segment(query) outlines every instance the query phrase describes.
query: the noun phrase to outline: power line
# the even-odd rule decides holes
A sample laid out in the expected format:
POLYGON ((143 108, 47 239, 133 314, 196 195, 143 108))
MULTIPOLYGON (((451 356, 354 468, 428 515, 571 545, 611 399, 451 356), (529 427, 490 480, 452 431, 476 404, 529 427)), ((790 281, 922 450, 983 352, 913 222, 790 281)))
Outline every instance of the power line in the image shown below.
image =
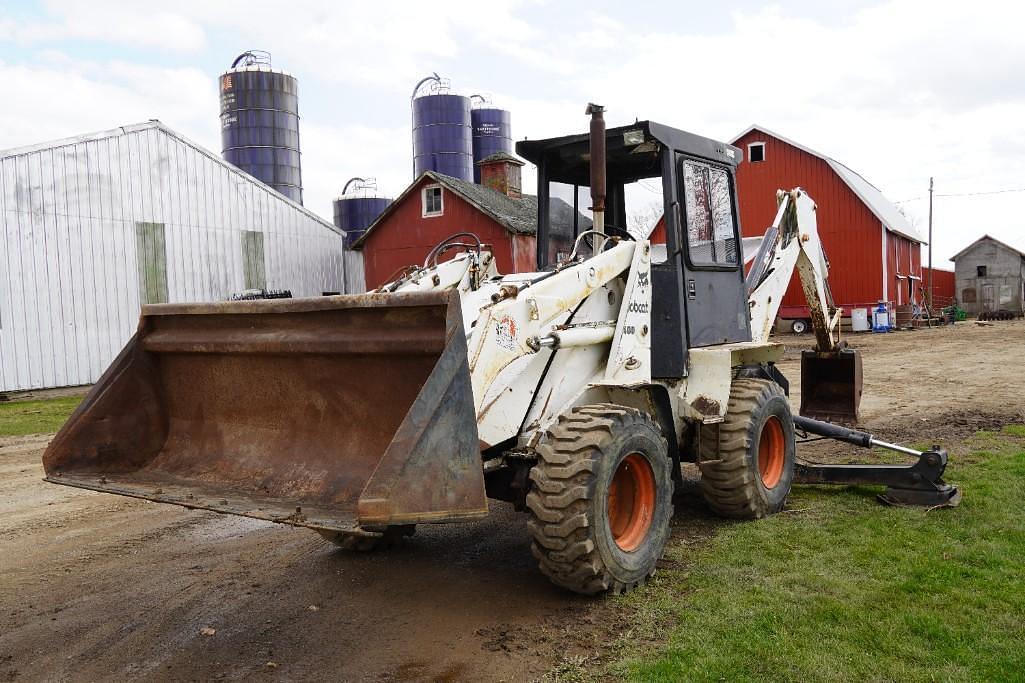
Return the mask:
MULTIPOLYGON (((972 196, 991 195, 1009 193, 1025 192, 1025 188, 1013 188, 1006 189, 986 191, 955 193, 937 193, 932 196, 936 197, 961 197, 972 196)), ((900 204, 925 199, 924 195, 910 198, 893 202, 895 204, 900 204)))

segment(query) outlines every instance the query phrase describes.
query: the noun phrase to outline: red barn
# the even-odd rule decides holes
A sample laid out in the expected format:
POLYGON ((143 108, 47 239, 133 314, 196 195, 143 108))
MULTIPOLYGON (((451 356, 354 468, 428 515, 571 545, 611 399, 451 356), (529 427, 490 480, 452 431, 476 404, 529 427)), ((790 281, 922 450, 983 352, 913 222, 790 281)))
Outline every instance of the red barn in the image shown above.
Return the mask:
MULTIPOLYGON (((830 265, 829 283, 835 301, 848 317, 853 307, 864 308, 883 300, 904 310, 921 301, 922 273, 920 249, 923 239, 890 201, 872 184, 842 163, 756 125, 750 127, 731 142, 745 152, 745 162, 738 167, 737 178, 741 225, 744 236, 760 236, 771 224, 776 212, 775 190, 803 187, 816 202, 818 228, 830 265)), ((796 274, 781 304, 780 317, 784 319, 802 319, 807 315, 804 298, 796 274)))
MULTIPOLYGON (((946 306, 952 303, 955 298, 955 272, 934 267, 932 270, 932 287, 934 307, 946 306)), ((923 266, 923 278, 924 286, 928 289, 930 281, 930 270, 927 266, 923 266)))
POLYGON ((500 273, 529 272, 535 268, 536 258, 535 242, 537 203, 536 197, 522 194, 520 168, 524 163, 509 154, 497 153, 481 162, 481 185, 429 171, 422 174, 389 206, 354 244, 352 248, 363 251, 367 290, 373 289, 394 279, 405 267, 423 262, 432 247, 457 232, 473 232, 492 249, 500 273))

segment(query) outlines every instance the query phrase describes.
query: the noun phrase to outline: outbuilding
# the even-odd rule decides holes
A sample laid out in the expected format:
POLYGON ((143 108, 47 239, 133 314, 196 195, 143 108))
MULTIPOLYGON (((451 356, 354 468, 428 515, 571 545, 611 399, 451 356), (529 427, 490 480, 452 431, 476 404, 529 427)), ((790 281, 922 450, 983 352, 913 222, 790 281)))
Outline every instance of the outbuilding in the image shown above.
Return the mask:
POLYGON ((950 258, 955 264, 956 291, 959 302, 966 312, 973 315, 1004 310, 1021 315, 1025 309, 1025 253, 988 235, 984 235, 950 258))
POLYGON ((143 303, 220 301, 247 290, 288 290, 294 297, 362 291, 361 261, 343 254, 343 233, 335 226, 159 122, 155 121, 0 152, 0 392, 89 384, 98 378, 135 331, 143 303))
POLYGON ((522 194, 521 169, 523 162, 508 153, 497 153, 480 162, 481 185, 432 171, 423 172, 377 219, 353 245, 353 249, 362 250, 367 288, 373 289, 394 279, 409 266, 422 264, 430 250, 441 241, 459 232, 473 232, 494 253, 499 271, 505 273, 532 271, 536 263, 536 228, 537 200, 535 196, 522 194))
MULTIPOLYGON (((830 266, 829 283, 835 301, 849 317, 853 308, 869 308, 884 300, 902 316, 910 317, 911 313, 923 300, 923 278, 920 248, 924 241, 917 231, 876 186, 842 163, 758 125, 753 125, 731 141, 746 155, 737 172, 741 224, 744 237, 762 236, 776 215, 776 190, 803 187, 816 202, 818 229, 830 266)), ((807 314, 804 297, 796 273, 780 307, 780 318, 803 328, 807 314)))

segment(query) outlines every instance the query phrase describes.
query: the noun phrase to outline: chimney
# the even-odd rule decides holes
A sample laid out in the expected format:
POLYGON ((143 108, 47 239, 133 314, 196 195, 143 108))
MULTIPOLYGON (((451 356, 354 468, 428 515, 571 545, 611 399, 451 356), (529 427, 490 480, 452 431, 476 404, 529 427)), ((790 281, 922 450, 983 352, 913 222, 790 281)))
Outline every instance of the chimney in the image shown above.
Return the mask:
POLYGON ((525 163, 514 156, 505 152, 498 152, 487 157, 479 162, 481 185, 502 193, 511 198, 518 199, 522 198, 521 187, 521 168, 525 163))

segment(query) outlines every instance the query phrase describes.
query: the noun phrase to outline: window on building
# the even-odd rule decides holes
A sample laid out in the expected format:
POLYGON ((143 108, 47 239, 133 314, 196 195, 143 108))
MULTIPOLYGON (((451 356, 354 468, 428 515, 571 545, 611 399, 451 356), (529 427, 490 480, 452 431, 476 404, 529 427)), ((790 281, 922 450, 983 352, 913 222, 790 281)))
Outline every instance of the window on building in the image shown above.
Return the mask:
POLYGON ((738 262, 737 246, 728 175, 725 171, 687 160, 684 165, 684 188, 689 256, 692 263, 697 266, 735 266, 738 262))
POLYGON ((245 289, 258 289, 262 290, 267 288, 265 269, 264 248, 264 233, 257 231, 247 231, 241 232, 242 242, 242 252, 244 283, 245 289))
POLYGON ((139 292, 141 304, 168 303, 167 264, 165 234, 165 226, 161 223, 137 222, 136 227, 136 250, 139 292))
POLYGON ((748 145, 748 160, 753 163, 763 162, 765 159, 765 142, 755 142, 748 145))
POLYGON ((422 192, 422 217, 438 216, 443 214, 443 195, 441 186, 430 186, 424 188, 422 192))
POLYGON ((977 277, 987 277, 987 265, 978 265, 977 268, 977 277))

